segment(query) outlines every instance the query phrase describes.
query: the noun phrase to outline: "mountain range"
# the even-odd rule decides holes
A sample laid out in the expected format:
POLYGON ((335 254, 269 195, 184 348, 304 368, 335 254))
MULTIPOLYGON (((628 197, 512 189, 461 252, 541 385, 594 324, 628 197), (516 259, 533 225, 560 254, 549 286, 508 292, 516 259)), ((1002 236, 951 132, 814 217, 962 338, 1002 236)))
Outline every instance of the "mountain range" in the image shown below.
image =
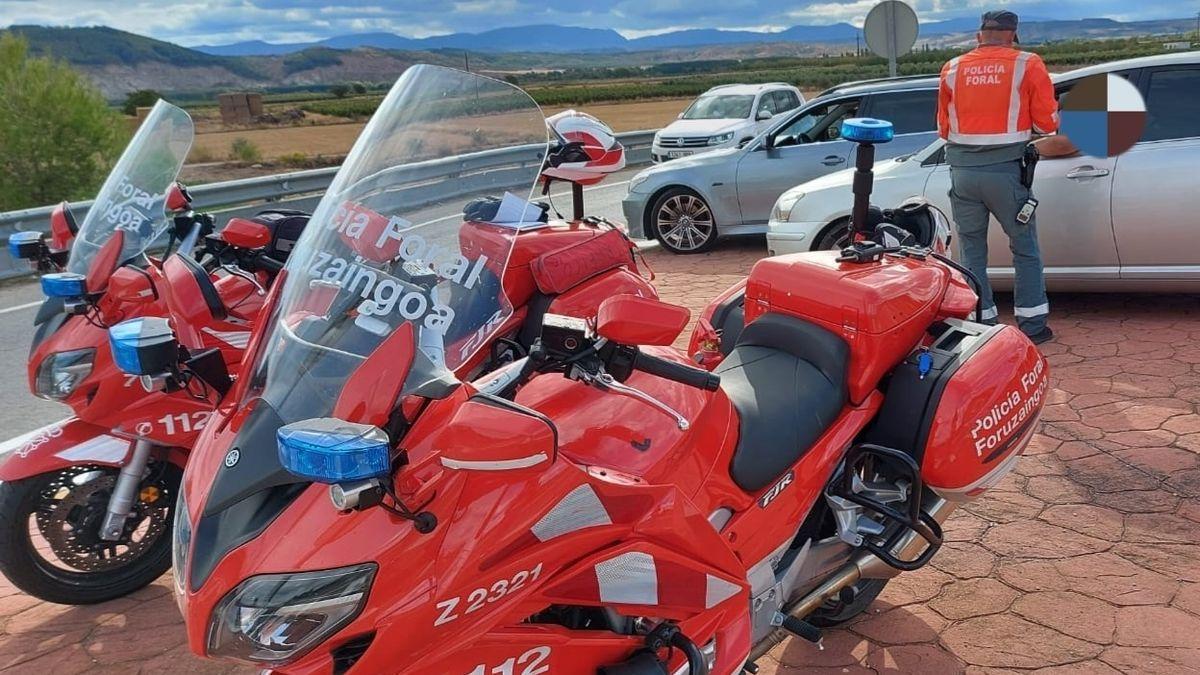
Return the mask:
MULTIPOLYGON (((205 45, 194 47, 197 51, 219 56, 281 55, 319 47, 337 49, 369 48, 400 50, 424 50, 455 49, 479 52, 535 52, 550 53, 616 50, 639 51, 714 45, 787 42, 840 43, 854 41, 861 30, 847 22, 826 25, 799 25, 775 32, 714 29, 685 29, 637 38, 626 38, 615 30, 549 25, 537 25, 499 28, 479 33, 456 33, 420 38, 411 38, 389 33, 376 32, 344 35, 307 43, 270 43, 259 40, 220 45, 205 45)), ((922 34, 928 36, 967 32, 978 28, 978 18, 965 18, 922 24, 922 34)))
MULTIPOLYGON (((783 57, 817 56, 848 52, 860 30, 844 23, 820 26, 797 26, 778 32, 691 29, 629 39, 612 30, 547 25, 501 28, 477 34, 455 34, 416 39, 381 32, 339 36, 311 43, 275 44, 260 41, 192 48, 103 26, 83 27, 13 26, 1 30, 23 36, 32 53, 63 59, 87 74, 106 96, 115 101, 140 88, 179 94, 202 95, 233 88, 269 89, 275 91, 302 90, 353 81, 390 82, 413 63, 430 63, 462 67, 467 57, 471 68, 500 75, 547 70, 610 68, 639 69, 647 65, 783 57)), ((1023 20, 1020 33, 1024 44, 1076 38, 1111 38, 1147 35, 1181 35, 1195 30, 1195 18, 1124 23, 1106 18, 1066 21, 1023 20)), ((920 42, 931 47, 961 47, 972 43, 977 20, 968 18, 922 24, 920 42)))

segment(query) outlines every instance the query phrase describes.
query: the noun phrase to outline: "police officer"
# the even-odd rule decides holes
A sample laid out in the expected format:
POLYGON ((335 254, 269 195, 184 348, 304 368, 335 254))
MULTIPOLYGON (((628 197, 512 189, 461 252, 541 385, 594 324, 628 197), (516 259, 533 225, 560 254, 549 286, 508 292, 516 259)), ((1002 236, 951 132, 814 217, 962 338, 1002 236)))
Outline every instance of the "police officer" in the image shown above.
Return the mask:
POLYGON ((1016 49, 1018 18, 1012 11, 985 12, 977 38, 979 48, 947 62, 941 72, 938 118, 939 135, 947 141, 946 156, 952 174, 951 207, 958 231, 961 259, 983 284, 981 322, 996 323, 997 310, 986 274, 989 213, 1000 223, 1009 240, 1015 267, 1014 311, 1019 328, 1036 343, 1047 342, 1053 335, 1047 323, 1049 309, 1033 212, 1037 205, 1029 190, 1032 174, 1026 149, 1034 133, 1054 133, 1059 121, 1053 86, 1044 63, 1038 55, 1016 49))

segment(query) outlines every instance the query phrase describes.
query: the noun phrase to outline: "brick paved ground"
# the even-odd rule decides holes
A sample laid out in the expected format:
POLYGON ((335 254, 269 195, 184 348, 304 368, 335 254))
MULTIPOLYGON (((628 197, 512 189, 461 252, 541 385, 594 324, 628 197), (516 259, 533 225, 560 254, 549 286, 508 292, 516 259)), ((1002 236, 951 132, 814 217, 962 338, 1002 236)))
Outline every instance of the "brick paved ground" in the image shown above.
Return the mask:
MULTIPOLYGON (((1200 297, 1108 296, 1053 296, 1056 342, 1047 346, 1053 387, 1042 430, 1013 475, 981 500, 958 512, 947 524, 948 542, 929 568, 894 579, 870 611, 846 629, 827 632, 824 652, 798 640, 784 643, 761 662, 763 675, 799 673, 1083 673, 1200 673, 1200 339, 1200 297)), ((62 607, 38 603, 0 582, 0 670, 16 673, 216 673, 248 671, 196 660, 187 653, 167 577, 130 598, 93 608, 62 607)), ((761 239, 728 243, 711 255, 678 258, 650 253, 663 298, 697 308, 746 273, 762 249, 761 239)))

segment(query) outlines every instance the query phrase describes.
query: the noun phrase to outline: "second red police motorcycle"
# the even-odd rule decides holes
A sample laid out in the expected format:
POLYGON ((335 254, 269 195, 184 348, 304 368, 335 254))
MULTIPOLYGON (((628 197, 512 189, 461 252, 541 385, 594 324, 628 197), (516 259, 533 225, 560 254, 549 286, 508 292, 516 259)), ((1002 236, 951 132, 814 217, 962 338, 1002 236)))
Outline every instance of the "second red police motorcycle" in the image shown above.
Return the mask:
MULTIPOLYGON (((670 347, 690 317, 685 309, 626 293, 605 299, 592 321, 546 313, 527 355, 469 373, 460 368, 515 315, 508 287, 482 281, 516 254, 520 231, 539 226, 526 201, 536 192, 537 168, 510 162, 459 180, 445 169, 483 161, 467 147, 429 144, 465 128, 516 149, 541 143, 541 113, 528 95, 505 83, 439 67, 415 66, 402 75, 355 146, 289 262, 286 282, 249 349, 246 375, 204 432, 185 474, 175 536, 177 591, 193 652, 292 673, 435 673, 453 675, 739 673, 788 633, 819 642, 821 629, 859 614, 892 576, 925 565, 942 544, 941 524, 957 504, 976 498, 1010 471, 1034 433, 1047 385, 1046 361, 1015 328, 971 323, 978 298, 958 268, 921 247, 859 241, 844 250, 761 260, 738 291, 744 326, 705 371, 670 347), (480 184, 509 190, 502 216, 481 220, 462 210, 480 184)), ((864 226, 874 143, 890 139, 890 124, 848 122, 843 136, 861 142, 855 225, 864 226)))

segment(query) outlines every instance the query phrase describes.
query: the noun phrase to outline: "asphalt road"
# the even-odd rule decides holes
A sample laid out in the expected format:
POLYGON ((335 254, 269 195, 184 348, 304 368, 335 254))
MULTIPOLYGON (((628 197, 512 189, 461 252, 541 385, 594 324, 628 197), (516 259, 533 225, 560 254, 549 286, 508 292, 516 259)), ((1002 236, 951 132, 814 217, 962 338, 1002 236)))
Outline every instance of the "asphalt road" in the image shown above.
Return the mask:
MULTIPOLYGON (((29 348, 33 333, 33 320, 43 297, 36 281, 32 279, 10 282, 0 286, 0 442, 69 416, 71 410, 64 405, 34 397, 30 392, 27 374, 29 348)), ((586 212, 618 222, 623 222, 620 204, 627 192, 627 182, 639 169, 627 169, 612 176, 604 183, 586 189, 585 200, 586 212)), ((553 203, 561 213, 569 217, 571 206, 570 191, 559 188, 551 193, 553 203)))

